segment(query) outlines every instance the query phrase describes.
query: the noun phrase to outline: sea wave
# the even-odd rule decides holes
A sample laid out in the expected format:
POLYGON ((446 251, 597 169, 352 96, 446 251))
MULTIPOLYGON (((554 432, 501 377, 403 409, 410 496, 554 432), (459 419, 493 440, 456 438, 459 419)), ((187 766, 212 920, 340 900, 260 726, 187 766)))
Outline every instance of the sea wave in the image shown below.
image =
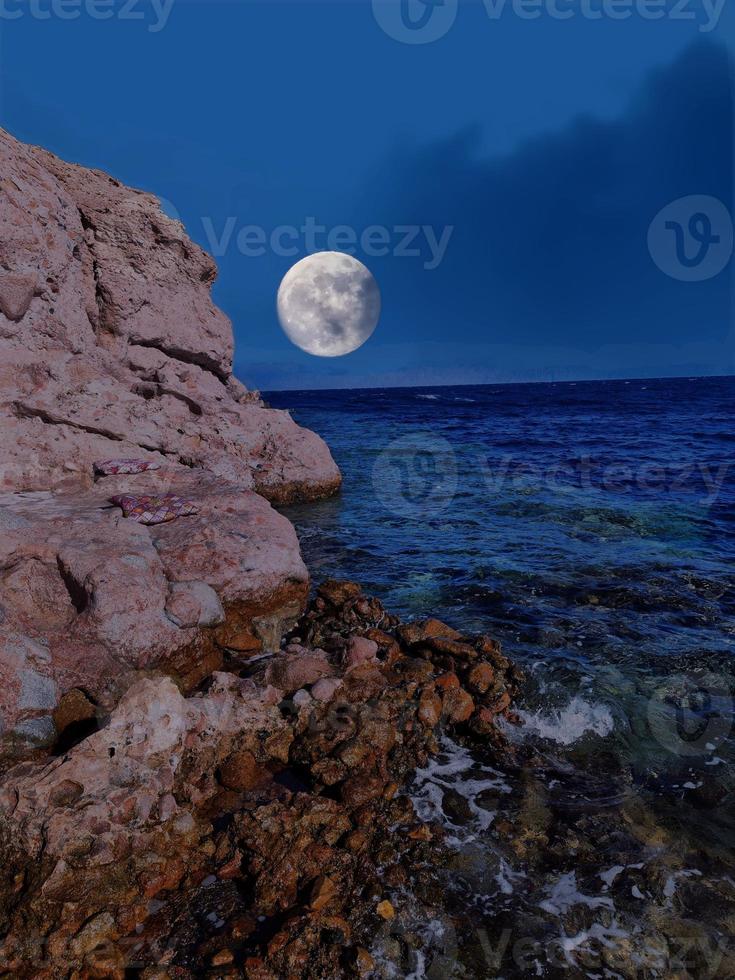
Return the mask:
POLYGON ((614 730, 614 719, 609 707, 600 703, 592 703, 576 695, 566 706, 552 709, 540 709, 533 711, 522 710, 518 712, 523 722, 523 732, 567 746, 575 742, 587 734, 592 734, 602 737, 609 735, 614 730))

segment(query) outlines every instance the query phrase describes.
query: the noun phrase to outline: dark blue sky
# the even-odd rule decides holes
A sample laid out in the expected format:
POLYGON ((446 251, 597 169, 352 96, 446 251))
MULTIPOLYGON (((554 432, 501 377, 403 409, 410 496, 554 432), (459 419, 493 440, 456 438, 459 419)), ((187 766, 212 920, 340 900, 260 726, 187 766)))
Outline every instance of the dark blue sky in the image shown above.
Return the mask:
MULTIPOLYGON (((388 36, 377 24, 370 1, 313 2, 174 0, 164 27, 155 8, 142 0, 128 0, 145 19, 97 21, 83 8, 76 19, 0 18, 0 120, 14 135, 166 197, 197 241, 216 255, 221 270, 214 296, 235 322, 237 371, 246 383, 263 388, 692 374, 735 373, 735 339, 732 314, 733 263, 702 282, 684 282, 661 271, 650 255, 646 238, 651 221, 669 202, 692 195, 714 197, 732 211, 733 100, 728 38, 735 38, 735 9, 725 9, 715 30, 704 31, 712 1, 688 0, 694 20, 555 19, 545 12, 536 20, 523 20, 509 6, 500 20, 491 20, 482 1, 462 0, 452 29, 431 44, 407 45, 388 36), (295 254, 267 245, 264 255, 244 255, 237 236, 245 226, 258 225, 268 239, 279 225, 302 229, 309 219, 326 228, 385 226, 388 256, 356 254, 375 272, 383 294, 383 316, 376 332, 364 348, 341 359, 316 359, 294 348, 279 329, 274 308, 277 285, 288 267, 310 247, 306 232, 282 240, 295 254), (401 255, 402 225, 421 228, 407 248, 419 254, 401 255)), ((39 10, 51 9, 52 0, 34 0, 39 10)), ((0 0, 0 7, 19 8, 19 0, 0 0)), ((313 241, 327 248, 326 230, 313 241)))

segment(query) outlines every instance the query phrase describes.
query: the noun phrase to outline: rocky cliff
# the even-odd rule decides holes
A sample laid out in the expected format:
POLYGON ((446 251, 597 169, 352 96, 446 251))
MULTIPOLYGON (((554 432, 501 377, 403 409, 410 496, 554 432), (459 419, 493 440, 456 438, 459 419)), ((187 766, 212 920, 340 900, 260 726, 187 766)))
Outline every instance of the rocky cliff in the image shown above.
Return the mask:
POLYGON ((110 709, 137 671, 159 666, 189 688, 221 664, 227 652, 252 652, 277 641, 280 631, 304 606, 308 580, 292 526, 267 503, 316 498, 335 492, 341 476, 323 440, 294 423, 287 413, 268 409, 231 374, 233 338, 230 322, 213 303, 209 292, 216 273, 214 261, 186 237, 182 225, 164 216, 155 197, 126 187, 108 175, 65 163, 46 151, 21 144, 0 130, 0 636, 0 754, 53 744, 66 726, 80 724, 89 712, 110 709), (164 491, 187 496, 200 513, 151 529, 125 519, 109 500, 114 494, 164 491), (132 457, 157 463, 155 472, 95 480, 93 462, 114 457, 132 457))
POLYGON ((232 330, 209 296, 215 266, 158 207, 153 197, 124 187, 108 176, 69 165, 0 133, 0 977, 180 980, 197 977, 314 978, 369 975, 377 965, 369 949, 381 924, 389 930, 395 911, 388 895, 403 894, 412 867, 431 893, 442 832, 421 822, 400 785, 437 750, 441 727, 491 746, 504 746, 496 720, 509 719, 519 677, 489 636, 464 636, 437 620, 403 625, 352 583, 325 582, 306 613, 309 582, 293 527, 270 503, 315 498, 336 491, 341 477, 324 442, 268 408, 231 376, 232 330), (195 512, 150 527, 125 517, 113 497, 173 493, 195 512), (95 473, 95 461, 132 456, 157 467, 130 475, 95 473))
POLYGON ((0 485, 13 492, 90 486, 93 460, 131 454, 161 461, 178 470, 203 469, 278 502, 324 496, 339 487, 340 475, 322 439, 294 424, 287 413, 268 409, 232 375, 233 336, 230 322, 211 300, 210 289, 216 275, 215 262, 188 238, 181 224, 164 216, 155 196, 127 188, 108 175, 63 162, 45 150, 23 145, 0 129, 0 485))

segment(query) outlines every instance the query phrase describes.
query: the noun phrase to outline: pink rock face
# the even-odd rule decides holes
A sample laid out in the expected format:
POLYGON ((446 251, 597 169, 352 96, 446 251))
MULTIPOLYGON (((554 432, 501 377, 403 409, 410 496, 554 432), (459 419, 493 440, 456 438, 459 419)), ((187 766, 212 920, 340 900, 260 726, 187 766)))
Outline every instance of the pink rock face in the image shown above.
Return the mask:
POLYGON ((331 700, 344 682, 340 678, 334 677, 326 677, 317 681, 312 688, 311 692, 312 696, 315 700, 325 702, 331 700))
POLYGON ((185 698, 169 678, 140 678, 125 694, 105 727, 62 756, 39 763, 20 763, 0 787, 0 825, 26 857, 44 863, 43 898, 51 904, 57 927, 45 953, 65 964, 84 957, 89 925, 80 931, 74 919, 74 902, 88 896, 103 930, 91 940, 91 949, 100 941, 116 938, 115 920, 105 906, 104 888, 96 878, 122 862, 126 867, 113 886, 116 900, 140 890, 147 899, 179 882, 187 865, 195 869, 202 861, 200 841, 207 829, 199 815, 200 807, 221 788, 216 779, 217 766, 243 741, 258 752, 257 732, 264 730, 275 736, 286 727, 277 708, 264 704, 252 682, 229 674, 215 673, 206 695, 185 698))
POLYGON ((349 666, 355 666, 369 661, 375 658, 379 648, 375 641, 359 636, 351 637, 348 645, 346 661, 349 666))
POLYGON ((265 677, 267 684, 272 686, 286 694, 292 694, 301 688, 313 684, 322 678, 331 674, 333 670, 326 657, 321 651, 309 652, 305 650, 301 652, 281 655, 275 658, 268 666, 265 677))
POLYGON ((231 374, 233 337, 230 323, 209 295, 217 271, 213 260, 188 239, 181 224, 163 215, 156 197, 126 187, 105 174, 68 164, 39 148, 23 145, 0 129, 0 679, 0 756, 51 746, 70 711, 58 707, 65 695, 90 700, 103 719, 142 670, 164 670, 189 691, 221 665, 230 641, 247 636, 253 648, 278 649, 283 629, 301 612, 309 583, 293 527, 266 503, 316 498, 336 491, 341 477, 323 440, 293 423, 288 413, 269 410, 231 374), (195 504, 197 512, 151 528, 126 518, 109 501, 114 495, 176 495, 195 504), (140 459, 156 468, 132 475, 94 473, 95 461, 140 459))
POLYGON ((64 693, 80 687, 105 715, 140 671, 157 667, 194 682, 216 668, 222 659, 217 630, 233 622, 251 627, 257 635, 259 617, 267 614, 269 630, 288 628, 305 601, 309 582, 292 525, 258 494, 198 471, 176 469, 108 478, 87 492, 72 494, 0 494, 0 677, 0 753, 20 754, 31 747, 49 745, 57 735, 52 715, 64 693), (129 493, 152 479, 197 502, 199 513, 164 525, 146 527, 123 517, 119 508, 109 505, 110 488, 129 493))
POLYGON ((323 440, 296 425, 286 412, 268 410, 231 375, 233 337, 230 322, 213 304, 209 293, 217 272, 213 260, 188 239, 181 224, 163 215, 156 197, 126 187, 109 176, 66 163, 40 149, 21 144, 0 129, 0 490, 35 490, 91 486, 93 461, 116 457, 143 458, 173 466, 201 467, 280 502, 323 496, 338 489, 341 477, 323 440))

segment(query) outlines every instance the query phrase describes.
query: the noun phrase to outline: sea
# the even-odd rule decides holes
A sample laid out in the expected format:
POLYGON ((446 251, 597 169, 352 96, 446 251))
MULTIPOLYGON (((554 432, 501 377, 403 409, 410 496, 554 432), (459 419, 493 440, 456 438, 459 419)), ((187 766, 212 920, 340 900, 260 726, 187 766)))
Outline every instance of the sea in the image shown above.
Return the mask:
POLYGON ((492 634, 527 674, 519 708, 520 726, 508 726, 507 737, 532 749, 532 768, 499 770, 490 755, 444 737, 440 753, 418 774, 410 790, 418 813, 445 828, 448 854, 440 895, 431 900, 407 892, 393 896, 405 917, 377 940, 373 952, 384 977, 727 977, 735 971, 735 377, 441 387, 269 392, 264 398, 325 438, 345 478, 341 494, 329 500, 287 508, 314 582, 330 576, 354 579, 402 618, 438 617, 463 631, 492 634))

